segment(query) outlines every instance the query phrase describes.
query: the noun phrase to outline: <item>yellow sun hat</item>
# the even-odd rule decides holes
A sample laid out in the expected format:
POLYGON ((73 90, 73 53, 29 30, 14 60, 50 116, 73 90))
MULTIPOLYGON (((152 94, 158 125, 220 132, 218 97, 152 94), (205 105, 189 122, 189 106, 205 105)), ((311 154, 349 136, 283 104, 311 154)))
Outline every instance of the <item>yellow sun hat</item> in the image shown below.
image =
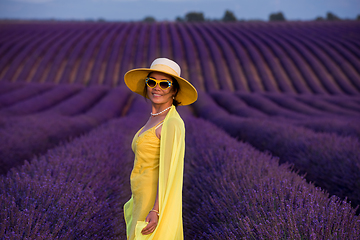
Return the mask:
POLYGON ((130 90, 143 96, 148 98, 148 95, 144 96, 144 92, 145 80, 150 72, 158 72, 167 74, 175 78, 179 84, 180 89, 174 99, 181 103, 178 105, 187 105, 191 104, 196 101, 198 96, 197 91, 193 85, 189 82, 180 76, 181 70, 179 65, 175 62, 169 59, 165 58, 157 58, 151 64, 150 68, 141 68, 133 69, 129 71, 125 74, 124 79, 125 83, 130 90))

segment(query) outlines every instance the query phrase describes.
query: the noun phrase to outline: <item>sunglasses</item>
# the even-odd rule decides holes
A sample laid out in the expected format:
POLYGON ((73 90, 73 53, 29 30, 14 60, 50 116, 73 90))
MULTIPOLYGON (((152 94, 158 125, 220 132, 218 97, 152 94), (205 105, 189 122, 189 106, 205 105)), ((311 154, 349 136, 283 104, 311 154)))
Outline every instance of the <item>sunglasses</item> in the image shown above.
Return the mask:
POLYGON ((163 91, 164 90, 170 87, 173 84, 168 80, 157 80, 153 78, 148 77, 145 81, 146 81, 147 86, 151 88, 155 88, 158 83, 160 87, 163 91))

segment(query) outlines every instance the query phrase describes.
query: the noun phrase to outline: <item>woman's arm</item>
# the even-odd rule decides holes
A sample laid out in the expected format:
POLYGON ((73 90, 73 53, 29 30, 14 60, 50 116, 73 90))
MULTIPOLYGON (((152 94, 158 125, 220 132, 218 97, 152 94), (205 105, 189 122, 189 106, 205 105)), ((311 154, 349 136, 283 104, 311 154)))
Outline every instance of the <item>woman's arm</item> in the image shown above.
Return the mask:
POLYGON ((152 233, 155 229, 158 223, 158 218, 159 218, 158 214, 159 210, 158 193, 158 187, 155 201, 153 208, 151 209, 154 210, 149 212, 145 220, 148 223, 146 227, 142 229, 141 233, 144 235, 146 235, 152 233))

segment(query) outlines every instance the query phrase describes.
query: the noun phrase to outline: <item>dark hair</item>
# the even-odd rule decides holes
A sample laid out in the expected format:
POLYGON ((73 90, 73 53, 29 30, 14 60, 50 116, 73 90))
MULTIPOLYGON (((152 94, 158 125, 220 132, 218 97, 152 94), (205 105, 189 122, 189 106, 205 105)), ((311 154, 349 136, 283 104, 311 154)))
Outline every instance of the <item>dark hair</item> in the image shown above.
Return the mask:
MULTIPOLYGON (((172 80, 172 83, 173 89, 175 92, 174 98, 173 101, 173 105, 176 107, 182 103, 178 101, 177 102, 176 97, 177 95, 180 90, 180 87, 178 82, 175 78, 171 76, 172 80)), ((147 96, 147 86, 145 83, 144 86, 143 95, 146 101, 147 101, 146 94, 147 96)), ((151 72, 146 76, 149 77, 152 72, 151 72)))
POLYGON ((177 95, 180 90, 180 87, 178 82, 173 76, 172 79, 173 82, 172 85, 175 92, 176 90, 173 101, 173 105, 176 107, 180 104, 182 103, 178 101, 177 102, 176 97, 177 95))

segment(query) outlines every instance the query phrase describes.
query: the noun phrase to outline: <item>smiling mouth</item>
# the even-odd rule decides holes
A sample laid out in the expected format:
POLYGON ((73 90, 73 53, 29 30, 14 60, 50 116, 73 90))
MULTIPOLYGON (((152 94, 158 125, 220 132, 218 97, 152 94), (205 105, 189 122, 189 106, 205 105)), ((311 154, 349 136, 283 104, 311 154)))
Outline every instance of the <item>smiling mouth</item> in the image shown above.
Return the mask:
POLYGON ((160 97, 162 95, 154 93, 153 92, 153 96, 158 97, 160 97))

